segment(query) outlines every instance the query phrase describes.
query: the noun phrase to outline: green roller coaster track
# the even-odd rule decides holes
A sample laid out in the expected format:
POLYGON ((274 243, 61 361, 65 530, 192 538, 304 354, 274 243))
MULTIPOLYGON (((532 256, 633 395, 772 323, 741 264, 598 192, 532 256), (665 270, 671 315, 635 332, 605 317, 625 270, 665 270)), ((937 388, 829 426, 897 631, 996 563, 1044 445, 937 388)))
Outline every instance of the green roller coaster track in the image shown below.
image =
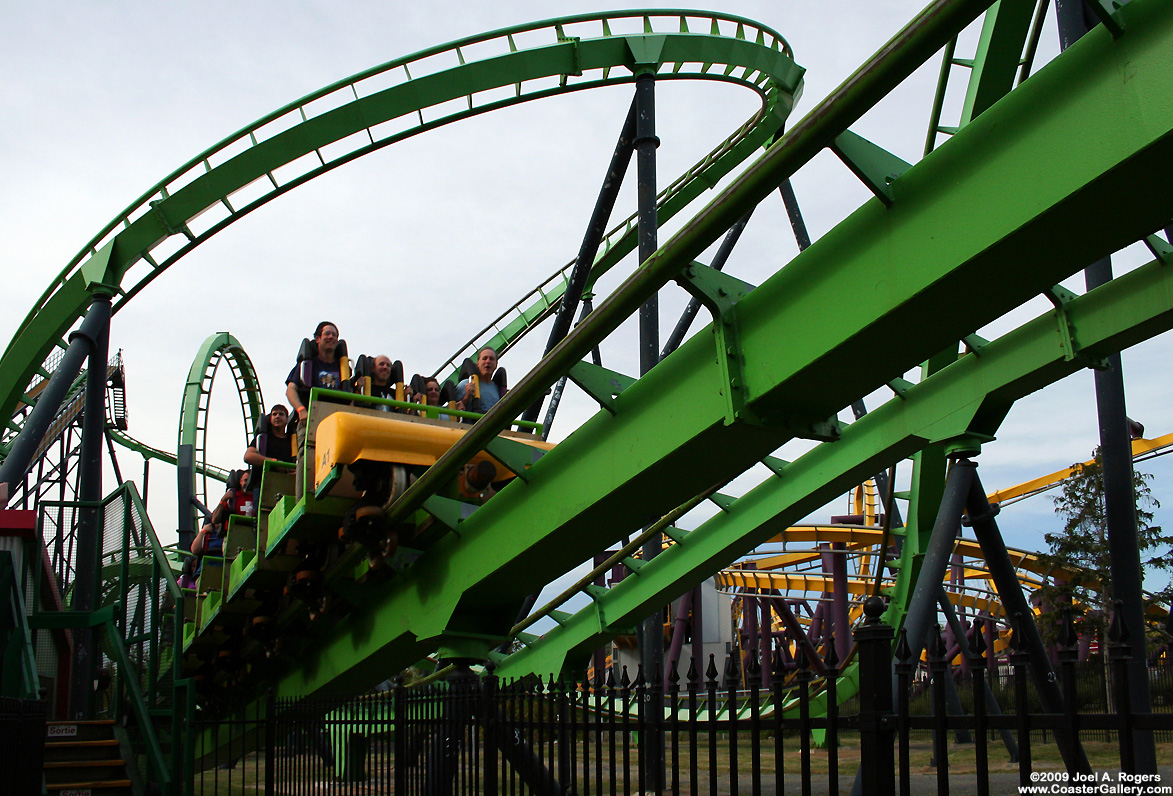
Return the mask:
MULTIPOLYGON (((115 441, 121 446, 141 455, 146 459, 153 459, 174 465, 178 463, 176 453, 159 449, 142 442, 115 428, 110 428, 110 432, 115 441)), ((228 480, 229 471, 214 464, 197 461, 195 467, 197 473, 223 483, 228 480)))
MULTIPOLYGON (((115 313, 158 276, 205 240, 269 201, 337 167, 419 133, 492 110, 563 93, 632 82, 638 69, 663 69, 660 79, 712 79, 746 86, 762 96, 763 109, 665 191, 661 199, 661 219, 670 217, 778 132, 801 81, 802 70, 795 65, 780 34, 750 21, 730 15, 656 10, 573 17, 494 31, 397 59, 324 88, 270 114, 193 158, 152 187, 87 243, 44 292, 19 327, 0 361, 0 383, 8 386, 0 402, 0 416, 11 417, 15 408, 47 356, 85 311, 94 290, 116 293, 115 313), (412 74, 412 65, 430 63, 443 54, 459 62, 458 66, 430 74, 412 74), (611 22, 627 18, 643 19, 645 34, 612 35, 611 22), (520 50, 515 37, 537 31, 547 36, 547 44, 520 50), (237 207, 233 196, 247 188, 262 193, 237 207), (589 26, 598 34, 593 39, 566 34, 589 26), (476 45, 477 60, 467 60, 464 52, 476 45), (688 20, 704 24, 704 30, 689 31, 688 20), (513 88, 512 96, 499 97, 502 88, 513 88), (452 110, 454 99, 468 107, 452 110), (652 23, 672 30, 657 33, 652 23)), ((609 237, 601 262, 608 267, 634 246, 634 225, 629 222, 609 237)))
MULTIPOLYGON (((901 458, 961 441, 990 441, 1015 400, 1127 346, 1173 328, 1173 246, 1150 234, 1173 218, 1173 199, 1165 188, 1173 172, 1173 8, 1158 0, 1134 0, 1016 89, 1013 77, 1034 4, 1002 0, 987 17, 981 48, 990 68, 974 70, 963 125, 916 164, 905 164, 850 132, 853 123, 992 4, 979 0, 939 0, 783 136, 781 125, 802 81, 782 37, 745 19, 678 11, 624 13, 646 21, 643 34, 611 35, 606 17, 586 16, 499 31, 419 53, 340 82, 270 115, 176 170, 98 235, 45 292, 0 360, 0 383, 10 386, 0 407, 9 417, 46 355, 83 312, 92 291, 117 290, 119 307, 203 240, 267 201, 365 153, 455 119, 560 92, 631 81, 643 69, 665 78, 719 79, 749 85, 763 97, 763 111, 660 197, 660 220, 678 211, 758 147, 777 137, 759 158, 624 281, 388 510, 392 521, 423 508, 450 529, 391 580, 359 582, 350 577, 364 550, 350 550, 326 578, 355 610, 329 629, 305 633, 295 661, 265 674, 281 697, 367 688, 439 647, 452 655, 497 659, 499 673, 556 672, 580 666, 586 653, 826 501, 901 458), (694 261, 731 225, 826 147, 836 150, 876 196, 756 288, 694 261), (556 628, 507 657, 491 653, 508 636, 521 599, 617 541, 765 460, 773 475, 694 530, 664 529, 676 543, 574 614, 559 614, 556 628), (435 489, 566 374, 600 402, 599 412, 473 514, 449 520, 435 489), (712 312, 714 321, 639 380, 604 371, 582 360, 656 291, 675 279, 712 312), (1090 261, 1146 239, 1157 259, 1081 297, 1055 286, 1090 261), (1048 296, 1055 308, 991 342, 974 332, 1039 294, 1048 296), (894 397, 853 424, 835 420, 841 409, 887 384, 894 397), (768 459, 783 443, 800 436, 822 442, 791 464, 768 459), (441 52, 454 53, 458 67, 413 78, 410 64, 441 52), (488 40, 508 52, 466 64, 462 49, 488 40), (551 33, 549 45, 519 50, 513 37, 535 29, 551 33), (419 119, 409 130, 381 136, 377 125, 409 113, 419 119), (467 97, 467 109, 425 121, 426 108, 467 97), (232 194, 257 181, 272 188, 238 209, 232 194), (401 72, 401 83, 366 94, 364 81, 401 72), (516 96, 476 104, 479 92, 516 85, 516 96), (191 226, 198 215, 218 206, 220 218, 196 233, 191 226), (846 285, 860 286, 849 312, 835 313, 846 285), (937 364, 914 386, 901 376, 929 360, 937 364), (279 169, 309 157, 311 166, 283 182, 279 169), (358 135, 353 148, 330 157, 323 147, 358 135), (583 23, 602 27, 595 39, 566 34, 583 23), (526 91, 527 82, 553 77, 559 84, 526 91), (310 105, 331 98, 330 110, 315 114, 310 105), (684 18, 712 22, 692 31, 684 18)), ((473 339, 506 348, 553 310, 565 284, 564 268, 502 320, 473 339)), ((900 622, 929 532, 914 504, 887 619, 900 622)), ((595 264, 596 277, 635 246, 631 220, 614 229, 595 264)), ((228 339, 205 343, 204 367, 228 339)), ((839 693, 846 699, 854 685, 849 672, 839 693)))
MULTIPOLYGON (((255 429, 264 412, 261 390, 253 364, 237 339, 227 332, 220 332, 206 339, 195 356, 185 384, 180 416, 177 451, 187 448, 193 451, 195 465, 206 463, 208 417, 212 388, 217 370, 221 362, 227 362, 234 380, 245 421, 244 446, 249 446, 251 439, 250 430, 255 429)), ((199 492, 192 488, 191 493, 202 499, 204 505, 209 506, 206 469, 204 477, 199 483, 199 492)), ((194 467, 190 472, 180 472, 179 477, 192 479, 191 487, 196 487, 196 471, 194 467)))
MULTIPOLYGON (((336 682, 365 682, 439 645, 485 653, 506 631, 519 598, 647 521, 750 466, 794 435, 813 435, 844 406, 888 382, 1082 267, 1087 260, 1144 237, 1167 221, 1173 207, 1145 173, 1166 168, 1172 120, 1160 98, 1167 91, 1169 67, 1158 53, 1169 43, 1169 14, 1139 3, 1132 6, 1138 28, 1117 41, 1101 30, 1031 79, 889 185, 889 201, 873 200, 765 283, 722 312, 720 325, 732 326, 741 389, 713 352, 713 332, 698 334, 532 467, 527 482, 512 484, 433 547, 357 622, 308 651, 306 663, 280 681, 279 692, 293 695, 328 689, 336 682), (844 284, 875 284, 845 318, 811 311, 832 304, 844 284), (1086 131, 1073 120, 1096 119, 1098 151, 1089 159, 1086 131), (1123 92, 1111 65, 1125 59, 1137 70, 1123 92), (1005 199, 974 206, 980 195, 1005 199), (875 356, 875 340, 885 341, 883 356, 875 356), (1025 187, 1020 176, 1029 171, 1036 178, 1025 187)), ((829 145, 920 58, 949 39, 932 25, 914 23, 913 32, 878 66, 868 67, 794 128, 620 287, 400 500, 401 515, 425 503, 431 474, 461 462, 564 372, 589 370, 578 361, 654 290, 681 273, 701 250, 822 147, 829 145)), ((815 466, 810 501, 792 498, 795 513, 812 508, 840 489, 931 442, 964 435, 991 436, 1016 394, 1011 386, 992 389, 988 400, 970 386, 950 395, 941 429, 910 427, 899 408, 912 405, 906 389, 857 433, 876 425, 899 441, 860 456, 843 482, 815 466)), ((1064 306, 1045 319, 1047 343, 1070 370, 1087 365, 1084 338, 1094 334, 1080 326, 1065 349, 1059 334, 1073 327, 1074 307, 1064 306)), ((682 535, 677 556, 698 556, 697 572, 712 571, 749 547, 730 550, 682 535)), ((1168 328, 1168 292, 1155 289, 1159 306, 1154 318, 1138 327, 1130 309, 1118 321, 1141 337, 1168 328)), ((1052 363, 1010 381, 1026 393, 1063 374, 1052 363)), ((813 459, 848 456, 847 430, 809 455, 813 459)), ((987 359, 979 353, 924 381, 923 388, 956 378, 957 370, 987 359)), ((902 602, 908 586, 901 581, 892 602, 902 602)), ((631 614, 648 610, 655 603, 639 601, 631 614)), ((783 503, 770 510, 793 520, 783 503)), ((606 623, 597 603, 587 613, 606 623)))

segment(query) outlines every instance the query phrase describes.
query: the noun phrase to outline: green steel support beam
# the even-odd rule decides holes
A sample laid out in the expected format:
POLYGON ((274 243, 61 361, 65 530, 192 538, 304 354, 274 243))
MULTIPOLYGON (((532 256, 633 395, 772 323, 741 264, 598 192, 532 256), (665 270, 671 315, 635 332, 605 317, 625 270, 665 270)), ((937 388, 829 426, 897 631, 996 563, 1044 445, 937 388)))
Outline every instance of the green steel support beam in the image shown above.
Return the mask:
MULTIPOLYGON (((915 584, 944 492, 946 469, 944 444, 931 444, 916 453, 913 457, 911 498, 906 519, 901 557, 896 576, 897 586, 901 593, 911 594, 911 587, 915 584)), ((922 381, 957 360, 957 343, 930 358, 921 366, 921 377, 922 381)))
MULTIPOLYGON (((1085 367, 1058 346, 1056 317, 1049 312, 984 347, 981 356, 967 355, 845 428, 839 442, 825 443, 789 465, 779 478, 772 476, 650 562, 633 578, 627 578, 595 596, 591 606, 562 621, 538 642, 499 661, 497 675, 511 678, 530 673, 557 673, 582 664, 586 656, 621 628, 629 626, 780 532, 879 469, 927 445, 936 445, 964 434, 993 435, 1014 401, 1085 367)), ((1102 357, 1173 328, 1173 269, 1155 261, 1073 301, 1070 308, 1078 339, 1090 351, 1102 357)), ((894 598, 887 620, 897 626, 902 618, 904 602, 894 598)))
POLYGON ((26 620, 26 610, 21 573, 17 571, 13 554, 11 550, 0 550, 0 676, 0 682, 3 686, 0 695, 24 699, 36 699, 39 680, 31 632, 26 620))
MULTIPOLYGON (((513 482, 461 525, 461 538, 447 535, 390 585, 387 597, 367 613, 349 618, 278 685, 280 694, 293 695, 372 683, 451 636, 504 635, 514 618, 515 601, 636 527, 752 465, 788 439, 790 429, 819 422, 1082 267, 1086 261, 1141 238, 1173 216, 1173 197, 1163 188, 1173 176, 1173 104, 1166 102, 1173 79, 1173 8, 1153 0, 1135 0, 1124 9, 1129 34, 1114 42, 1106 31, 1095 31, 893 183, 891 208, 874 199, 736 305, 748 407, 759 425, 726 421, 726 403, 711 334, 699 334, 615 399, 615 415, 603 411, 530 468, 530 483, 513 482), (866 286, 849 313, 833 313, 844 285, 866 286)), ((937 3, 768 152, 649 260, 529 374, 402 498, 397 511, 414 510, 429 494, 426 480, 485 445, 491 437, 731 224, 830 141, 979 12, 979 3, 937 3)), ((957 415, 980 421, 988 411, 969 394, 952 395, 957 415)), ((867 460, 852 480, 876 471, 917 445, 867 460)))
POLYGON ((900 177, 909 167, 908 163, 871 142, 848 130, 836 138, 831 146, 832 150, 872 192, 886 205, 891 205, 894 200, 889 184, 900 177))
POLYGON ((1035 0, 998 0, 986 15, 980 36, 962 110, 960 126, 966 125, 1013 89, 1035 8, 1035 0))
POLYGON ((635 378, 606 369, 584 360, 572 367, 568 373, 569 378, 608 411, 613 411, 614 401, 622 392, 636 382, 635 378))

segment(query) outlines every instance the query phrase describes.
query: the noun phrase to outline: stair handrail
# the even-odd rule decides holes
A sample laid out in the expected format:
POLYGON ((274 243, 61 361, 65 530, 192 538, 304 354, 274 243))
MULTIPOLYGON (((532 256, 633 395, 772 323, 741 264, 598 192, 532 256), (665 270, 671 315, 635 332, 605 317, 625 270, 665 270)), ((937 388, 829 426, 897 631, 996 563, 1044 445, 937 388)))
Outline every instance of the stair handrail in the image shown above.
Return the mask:
MULTIPOLYGON (((107 504, 122 496, 128 503, 127 521, 133 521, 130 515, 136 515, 141 523, 141 545, 124 545, 122 556, 141 555, 147 546, 154 565, 154 577, 164 583, 171 602, 173 624, 171 665, 173 670, 172 681, 174 685, 182 648, 183 596, 176 580, 172 564, 154 529, 135 483, 127 481, 110 493, 102 503, 107 504)), ((149 765, 165 793, 173 777, 173 771, 159 741, 151 711, 144 696, 143 683, 139 681, 143 674, 131 661, 123 637, 123 631, 112 621, 107 621, 105 629, 120 672, 119 682, 125 684, 131 709, 143 734, 149 765)), ((157 617, 152 617, 149 642, 151 649, 146 658, 147 664, 146 681, 150 692, 154 692, 161 658, 160 628, 166 616, 161 610, 157 617)), ((173 720, 182 709, 174 695, 171 702, 173 735, 176 728, 182 729, 183 724, 173 720)), ((128 584, 124 579, 119 597, 122 604, 126 606, 128 584)), ((172 738, 172 749, 177 748, 177 738, 172 738)), ((130 541, 125 533, 122 538, 130 541)))
POLYGON ((0 585, 9 584, 0 595, 4 608, 0 621, 6 624, 10 622, 14 636, 9 638, 8 645, 19 644, 19 666, 20 674, 18 692, 6 695, 19 697, 28 700, 40 699, 39 682, 31 633, 28 624, 24 601, 23 589, 12 551, 0 550, 0 585))
POLYGON ((163 792, 168 792, 171 780, 171 772, 154 728, 154 724, 119 629, 111 619, 104 624, 108 640, 108 649, 113 652, 119 671, 119 681, 125 685, 132 711, 146 743, 146 754, 151 770, 163 792))

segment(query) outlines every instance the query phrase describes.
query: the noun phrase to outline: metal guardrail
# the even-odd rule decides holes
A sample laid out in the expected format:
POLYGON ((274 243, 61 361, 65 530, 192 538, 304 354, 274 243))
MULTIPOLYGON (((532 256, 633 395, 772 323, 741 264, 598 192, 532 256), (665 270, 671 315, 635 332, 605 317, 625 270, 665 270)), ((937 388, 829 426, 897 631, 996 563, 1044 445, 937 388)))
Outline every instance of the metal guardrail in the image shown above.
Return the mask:
MULTIPOLYGON (((1075 744, 1100 740, 1110 747, 1091 763, 1116 781, 1121 771, 1136 771, 1129 756, 1133 738, 1144 731, 1173 736, 1173 712, 1130 714, 1126 702, 1101 698, 1127 676, 1121 665, 1130 653, 1125 644, 1110 642, 1111 664, 1074 661, 1074 646, 1061 646, 1057 675, 1069 697, 1062 713, 1045 713, 1035 695, 1029 652, 997 657, 979 645, 966 652, 964 666, 953 666, 936 643, 924 663, 893 647, 893 630, 879 620, 879 601, 855 632, 862 678, 873 685, 848 698, 836 688, 842 669, 831 653, 823 663, 828 676, 816 676, 811 658, 789 654, 784 639, 768 662, 735 650, 721 666, 715 659, 674 661, 668 682, 617 666, 588 680, 529 677, 509 680, 455 666, 445 679, 350 698, 264 699, 248 713, 199 725, 231 739, 206 760, 196 785, 202 793, 218 793, 249 786, 267 794, 420 793, 783 793, 845 792, 853 775, 865 778, 865 792, 892 796, 927 789, 991 792, 1037 781, 1040 767, 1062 782, 1052 763, 1041 764, 1041 750, 1065 735, 1075 744), (958 693, 962 713, 945 709, 948 690, 958 693), (825 696, 826 715, 815 715, 814 701, 825 696), (990 764, 1010 758, 1011 767, 990 764)), ((1170 664, 1150 667, 1153 683, 1169 683, 1170 664)), ((973 631, 975 641, 985 633, 979 622, 973 631)))
MULTIPOLYGON (((110 699, 105 710, 112 719, 133 718, 129 740, 137 755, 146 761, 151 778, 167 792, 181 770, 181 756, 175 753, 190 722, 186 704, 175 698, 182 639, 183 598, 173 572, 174 563, 158 539, 134 482, 125 482, 98 503, 105 550, 99 559, 91 563, 97 570, 97 582, 103 584, 102 603, 95 613, 61 617, 56 626, 92 624, 104 632, 95 637, 103 639, 93 652, 96 665, 105 658, 113 668, 110 699), (172 754, 165 752, 159 725, 169 719, 172 754)), ((42 517, 56 516, 55 533, 68 538, 83 508, 94 507, 94 503, 45 501, 41 505, 42 517)), ((82 561, 61 560, 62 572, 55 573, 59 586, 71 584, 82 561)))

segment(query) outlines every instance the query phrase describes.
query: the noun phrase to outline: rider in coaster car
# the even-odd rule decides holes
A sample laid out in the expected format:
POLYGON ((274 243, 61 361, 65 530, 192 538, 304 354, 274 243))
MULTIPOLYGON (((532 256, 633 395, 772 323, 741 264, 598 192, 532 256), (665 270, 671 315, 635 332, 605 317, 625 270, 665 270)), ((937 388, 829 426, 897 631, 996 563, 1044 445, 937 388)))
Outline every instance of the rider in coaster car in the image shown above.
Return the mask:
POLYGON ((499 401, 507 391, 507 382, 505 369, 498 367, 498 354, 492 347, 486 346, 480 350, 475 363, 466 359, 461 368, 461 381, 457 384, 456 393, 459 398, 457 408, 480 413, 486 412, 499 401))
POLYGON ((298 354, 297 363, 287 376, 287 398, 298 420, 296 442, 296 477, 295 496, 300 500, 304 492, 305 473, 304 468, 305 442, 308 430, 308 406, 311 388, 343 389, 351 377, 345 341, 340 340, 337 325, 328 321, 322 321, 317 326, 312 340, 303 340, 298 354))
POLYGON ((287 408, 281 404, 275 404, 269 414, 263 416, 258 424, 253 441, 243 456, 244 462, 251 465, 250 485, 253 491, 254 506, 260 506, 260 491, 264 462, 271 461, 294 463, 293 441, 288 424, 289 417, 287 408))
MULTIPOLYGON (((442 386, 436 377, 424 377, 416 373, 411 379, 410 388, 414 400, 418 403, 428 406, 437 406, 446 405, 452 408, 456 408, 455 389, 451 382, 445 382, 442 386)), ((451 421, 456 419, 447 414, 438 414, 438 420, 451 421)), ((420 410, 419 416, 431 416, 420 410)))
POLYGON ((191 552, 198 556, 209 555, 218 557, 223 555, 223 544, 229 515, 234 514, 252 515, 254 511, 253 492, 249 490, 250 474, 248 470, 230 472, 228 480, 228 488, 208 520, 201 528, 191 545, 191 552))
MULTIPOLYGON (((354 372, 354 392, 379 398, 403 401, 411 400, 411 389, 404 384, 404 371, 402 362, 397 360, 393 362, 388 355, 380 355, 374 358, 361 354, 356 361, 354 372)), ((385 405, 377 405, 373 407, 381 411, 402 413, 406 410, 385 405)))

